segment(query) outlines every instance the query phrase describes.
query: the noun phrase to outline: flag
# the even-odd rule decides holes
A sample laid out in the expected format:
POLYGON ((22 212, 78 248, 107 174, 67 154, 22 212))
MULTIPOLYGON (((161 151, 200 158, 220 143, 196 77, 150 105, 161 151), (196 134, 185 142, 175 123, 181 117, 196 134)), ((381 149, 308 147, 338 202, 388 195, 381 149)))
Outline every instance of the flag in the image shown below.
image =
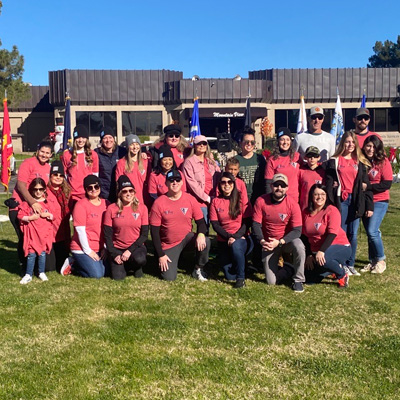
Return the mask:
POLYGON ((337 90, 337 99, 332 123, 330 132, 336 139, 336 145, 339 143, 342 136, 344 132, 343 120, 343 116, 338 87, 337 90))
POLYGON ((366 97, 365 92, 364 92, 361 102, 361 103, 360 107, 362 108, 366 108, 366 97))
POLYGON ((190 127, 190 142, 193 143, 194 138, 197 136, 201 135, 199 119, 199 114, 198 99, 197 96, 194 100, 194 105, 193 110, 190 127))
POLYGON ((300 100, 300 107, 298 120, 297 127, 297 134, 299 134, 303 133, 307 131, 307 117, 305 107, 304 97, 305 96, 301 95, 300 100))
POLYGON ((10 165, 13 152, 10 123, 7 104, 7 98, 3 99, 4 110, 3 125, 2 140, 1 175, 1 182, 5 187, 7 192, 11 174, 11 165, 10 165))
POLYGON ((244 126, 248 126, 251 127, 251 107, 250 96, 248 96, 246 100, 245 116, 244 125, 244 126))
POLYGON ((70 98, 67 92, 66 97, 66 104, 64 122, 64 128, 63 143, 63 147, 62 148, 64 152, 68 147, 68 142, 71 137, 71 128, 70 107, 70 98))

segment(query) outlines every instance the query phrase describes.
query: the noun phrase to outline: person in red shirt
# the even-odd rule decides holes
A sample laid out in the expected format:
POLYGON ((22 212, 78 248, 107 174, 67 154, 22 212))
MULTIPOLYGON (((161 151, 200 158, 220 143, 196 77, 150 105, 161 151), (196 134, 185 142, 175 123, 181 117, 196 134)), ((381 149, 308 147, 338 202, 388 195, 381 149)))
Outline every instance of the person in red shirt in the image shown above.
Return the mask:
MULTIPOLYGON (((73 265, 73 273, 87 278, 102 278, 105 272, 105 268, 101 259, 104 242, 102 232, 102 227, 103 217, 109 202, 104 199, 100 198, 100 182, 98 177, 94 175, 88 175, 83 182, 85 193, 85 198, 78 200, 75 206, 72 214, 74 227, 74 232, 71 243, 71 251, 75 261, 73 265)), ((65 275, 62 268, 61 274, 65 275)))
POLYGON ((210 208, 210 220, 214 230, 217 234, 219 262, 222 266, 226 279, 236 281, 234 288, 241 288, 245 286, 245 273, 246 257, 251 251, 253 247, 253 243, 248 232, 251 222, 252 209, 248 199, 242 199, 243 192, 239 192, 236 186, 237 178, 232 174, 228 172, 224 172, 221 177, 218 185, 219 191, 219 195, 212 200, 210 208))
POLYGON ((312 186, 317 183, 325 183, 325 170, 324 166, 319 164, 320 158, 320 152, 318 148, 314 146, 309 146, 305 152, 305 157, 306 163, 300 167, 299 174, 299 190, 300 200, 299 198, 300 209, 302 210, 308 206, 308 197, 309 191, 312 186))
POLYGON ((326 275, 334 274, 338 280, 339 287, 348 287, 348 275, 343 267, 346 261, 351 256, 351 248, 345 232, 341 227, 340 211, 334 206, 329 204, 327 197, 327 190, 325 186, 321 184, 314 184, 311 188, 309 194, 308 205, 303 211, 303 219, 302 232, 307 241, 309 252, 306 262, 306 274, 307 282, 320 283, 326 275))
POLYGON ((390 197, 389 192, 393 179, 393 173, 391 165, 385 153, 383 142, 377 136, 373 135, 365 139, 363 150, 364 154, 371 164, 368 174, 373 195, 374 207, 374 214, 370 217, 363 216, 362 220, 368 237, 369 263, 360 272, 370 272, 376 274, 382 274, 386 269, 386 257, 384 252, 384 248, 380 230, 380 225, 387 212, 390 197))
POLYGON ((125 140, 128 150, 126 156, 117 162, 116 171, 116 180, 118 180, 121 175, 126 175, 135 187, 136 196, 140 203, 144 204, 144 197, 145 185, 147 174, 148 162, 147 158, 142 158, 141 142, 138 136, 130 133, 125 140))
POLYGON ((71 197, 70 208, 71 210, 78 199, 83 199, 86 195, 83 183, 85 177, 91 174, 98 175, 99 171, 99 163, 97 153, 91 149, 89 138, 89 133, 84 125, 77 125, 73 131, 73 145, 71 149, 66 149, 62 154, 61 158, 68 183, 71 187, 71 197))
POLYGON ((361 275, 354 267, 357 247, 357 235, 361 216, 371 217, 373 213, 373 206, 372 193, 369 189, 370 185, 367 170, 371 165, 359 148, 355 132, 349 131, 344 133, 333 157, 327 162, 326 171, 326 185, 330 202, 336 206, 341 213, 341 224, 342 228, 346 233, 352 249, 351 257, 347 261, 345 266, 346 272, 350 275, 361 275))
POLYGON ((161 272, 161 277, 166 280, 171 281, 177 279, 177 272, 179 257, 184 250, 190 250, 195 249, 195 266, 192 275, 195 279, 202 281, 207 281, 203 268, 208 261, 208 257, 210 248, 210 239, 205 236, 206 230, 206 226, 202 212, 198 203, 194 197, 187 193, 182 192, 182 176, 179 170, 171 170, 166 177, 168 190, 167 194, 160 196, 154 203, 151 210, 149 219, 152 238, 155 250, 158 256, 158 261, 161 272), (192 230, 192 221, 195 220, 197 227, 197 235, 192 230))
POLYGON ((23 245, 24 253, 27 258, 26 267, 26 272, 23 278, 21 279, 20 284, 27 284, 32 281, 36 258, 38 257, 38 267, 39 279, 46 282, 48 279, 45 272, 46 253, 50 253, 53 237, 53 231, 52 222, 53 216, 49 210, 46 198, 46 185, 44 180, 40 178, 34 178, 30 183, 28 188, 30 196, 34 199, 37 206, 35 209, 26 202, 22 203, 18 211, 18 218, 21 224, 21 229, 23 233, 23 245), (40 206, 40 213, 36 212, 40 206))
POLYGON ((47 184, 49 178, 50 166, 49 161, 53 153, 52 144, 46 141, 42 141, 38 146, 38 149, 35 156, 27 159, 22 162, 18 171, 17 182, 11 198, 4 203, 9 207, 9 215, 10 221, 14 228, 18 239, 18 256, 21 266, 25 265, 26 261, 23 248, 23 236, 17 216, 18 212, 18 205, 22 204, 23 201, 27 202, 37 214, 41 214, 42 210, 41 206, 29 192, 28 188, 33 179, 40 178, 47 184))
POLYGON ((305 251, 304 245, 300 238, 302 225, 302 219, 299 204, 287 195, 288 187, 288 178, 283 174, 275 174, 272 179, 272 193, 263 195, 256 200, 253 212, 253 223, 252 227, 254 235, 262 247, 262 259, 267 283, 271 285, 280 284, 288 278, 292 278, 293 282, 292 289, 296 292, 304 292, 303 284, 305 280, 304 273, 305 251), (293 266, 285 262, 282 268, 279 265, 279 258, 286 253, 292 253, 294 258, 293 266))
POLYGON ((104 217, 103 228, 108 257, 111 269, 111 278, 115 280, 122 280, 126 278, 128 272, 132 271, 135 277, 139 278, 143 276, 143 269, 147 260, 147 250, 144 244, 147 239, 148 233, 148 211, 145 205, 139 202, 135 195, 135 189, 132 183, 127 176, 121 175, 118 180, 117 184, 118 192, 117 202, 110 205, 107 209, 104 217))
POLYGON ((63 163, 57 160, 52 162, 50 172, 50 178, 47 187, 47 200, 50 210, 53 215, 53 241, 51 253, 46 257, 46 271, 60 271, 65 260, 69 255, 70 241, 71 243, 70 217, 69 202, 71 189, 65 178, 63 163))
POLYGON ((370 136, 374 135, 381 139, 381 137, 375 132, 369 131, 370 114, 369 109, 361 107, 356 110, 356 115, 353 119, 355 126, 354 132, 357 138, 359 147, 362 149, 364 144, 365 139, 370 136))
MULTIPOLYGON (((176 166, 170 146, 164 145, 158 149, 158 164, 151 173, 149 177, 148 184, 148 192, 152 199, 156 199, 163 194, 166 194, 168 190, 166 183, 166 174, 171 170, 175 168, 176 170, 176 166)), ((182 177, 183 182, 182 191, 186 192, 186 183, 184 177, 182 177)))
POLYGON ((272 179, 275 174, 283 174, 287 176, 288 180, 288 188, 287 195, 292 197, 297 203, 299 198, 298 178, 300 166, 300 158, 299 153, 295 151, 294 138, 292 134, 288 128, 284 127, 278 129, 277 138, 277 146, 271 156, 267 161, 265 172, 266 188, 266 193, 271 193, 271 183, 272 179))

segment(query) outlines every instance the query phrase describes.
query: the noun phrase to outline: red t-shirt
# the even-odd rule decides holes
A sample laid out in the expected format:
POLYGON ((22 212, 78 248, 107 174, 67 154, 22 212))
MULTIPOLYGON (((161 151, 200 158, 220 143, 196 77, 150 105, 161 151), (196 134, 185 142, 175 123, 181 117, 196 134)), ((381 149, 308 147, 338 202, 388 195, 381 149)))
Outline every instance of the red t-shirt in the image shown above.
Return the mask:
POLYGON ((328 234, 337 234, 331 245, 350 245, 345 232, 341 227, 341 217, 340 213, 336 207, 330 204, 325 210, 322 210, 315 215, 310 215, 305 209, 303 212, 303 220, 302 233, 308 238, 312 252, 316 252, 320 249, 328 234))
POLYGON ((299 158, 299 153, 296 152, 292 161, 289 156, 278 156, 276 160, 272 155, 267 161, 264 178, 272 181, 273 175, 280 173, 285 175, 288 179, 288 188, 287 195, 290 196, 297 202, 299 198, 298 176, 300 167, 299 158))
POLYGON ((147 174, 148 164, 148 160, 142 159, 143 169, 141 172, 138 167, 138 162, 133 163, 133 167, 131 172, 126 172, 125 169, 126 163, 127 161, 125 157, 117 161, 116 172, 116 181, 122 175, 126 175, 130 180, 135 187, 136 195, 140 203, 144 203, 143 199, 144 193, 144 188, 147 174))
POLYGON ((53 215, 53 223, 54 237, 54 241, 57 242, 68 240, 69 241, 71 237, 71 234, 69 220, 70 214, 66 215, 62 220, 61 211, 61 207, 55 195, 47 188, 47 200, 49 207, 50 211, 53 215))
POLYGON ((71 198, 74 200, 82 199, 85 195, 85 189, 84 191, 83 181, 85 177, 91 174, 98 174, 99 170, 99 164, 98 157, 97 153, 91 150, 92 164, 88 165, 85 159, 85 153, 81 152, 77 154, 76 164, 77 165, 73 166, 71 160, 72 156, 72 152, 69 150, 65 150, 61 157, 61 160, 63 164, 67 180, 71 187, 71 198))
POLYGON ((286 196, 281 202, 277 203, 272 202, 272 195, 266 194, 257 199, 254 206, 253 217, 253 221, 260 223, 262 226, 263 235, 265 240, 273 239, 281 239, 295 227, 300 227, 302 224, 302 218, 299 204, 293 200, 290 196, 286 196))
MULTIPOLYGON (((369 170, 368 174, 371 185, 373 184, 377 184, 384 180, 389 181, 393 181, 393 173, 391 165, 387 157, 385 157, 383 163, 377 165, 373 164, 371 169, 369 170)), ((384 201, 388 201, 390 197, 389 190, 379 193, 373 193, 373 201, 375 202, 384 201)))
MULTIPOLYGON (((27 222, 22 221, 23 216, 30 216, 34 214, 33 210, 27 202, 23 202, 19 208, 17 217, 20 221, 21 229, 23 233, 23 245, 24 255, 27 256, 31 253, 41 254, 44 251, 50 253, 53 241, 53 229, 52 222, 46 218, 39 218, 39 219, 27 222)), ((47 202, 39 202, 43 212, 51 212, 47 202)))
POLYGON ((160 234, 162 249, 165 250, 173 247, 179 244, 192 229, 192 219, 198 220, 203 218, 203 214, 197 201, 194 197, 187 193, 182 193, 180 199, 176 200, 171 200, 168 196, 163 195, 156 199, 151 209, 149 223, 154 226, 160 226, 160 234))
MULTIPOLYGON (((36 178, 42 178, 45 182, 47 186, 49 180, 50 168, 50 164, 48 163, 41 165, 36 156, 27 159, 22 162, 18 171, 17 181, 26 183, 28 189, 30 183, 36 178)), ((16 187, 15 188, 12 195, 21 205, 24 200, 18 191, 16 187)), ((15 210, 18 208, 10 209, 11 210, 15 210)))
MULTIPOLYGON (((166 183, 166 177, 163 173, 157 174, 155 172, 151 172, 148 182, 148 190, 149 194, 157 194, 157 196, 160 196, 167 193, 168 189, 166 183)), ((184 177, 181 173, 183 185, 182 186, 182 191, 185 192, 187 191, 186 186, 186 182, 184 177)))
POLYGON ((299 200, 301 210, 308 206, 308 197, 310 189, 314 184, 325 184, 325 171, 322 167, 318 166, 316 169, 312 170, 307 166, 302 166, 299 171, 299 186, 300 202, 299 200))
POLYGON ((338 176, 340 180, 341 186, 341 197, 344 202, 353 191, 354 184, 358 171, 358 161, 353 159, 354 158, 348 159, 343 158, 345 157, 339 156, 337 170, 338 176))
POLYGON ((362 149, 365 141, 367 137, 374 135, 378 137, 378 138, 382 140, 381 136, 375 132, 368 131, 366 134, 356 134, 356 135, 358 142, 360 148, 362 149))
POLYGON ((184 161, 184 157, 182 152, 181 152, 175 147, 170 147, 171 151, 173 155, 174 160, 177 168, 180 169, 180 168, 184 161))
POLYGON ((119 207, 114 203, 109 206, 106 211, 104 217, 103 225, 112 227, 113 231, 113 235, 112 239, 115 247, 119 249, 126 249, 132 245, 139 238, 142 225, 148 225, 148 211, 146 206, 140 203, 137 210, 133 211, 130 205, 123 208, 123 211, 119 214, 119 207))
MULTIPOLYGON (((107 206, 106 200, 102 199, 100 205, 97 206, 92 204, 87 198, 83 198, 76 203, 73 212, 73 221, 74 227, 81 226, 85 226, 86 235, 88 240, 89 246, 93 251, 98 252, 102 247, 104 243, 102 232, 102 226, 103 216, 106 210, 107 206)), ((78 235, 75 229, 72 239, 71 246, 71 250, 83 251, 80 244, 78 235)))
MULTIPOLYGON (((241 201, 240 204, 241 212, 236 219, 232 219, 229 215, 229 200, 221 197, 217 197, 212 200, 210 207, 210 221, 218 221, 223 229, 230 234, 235 234, 239 230, 242 225, 243 219, 251 217, 252 213, 252 208, 250 203, 245 203, 241 201)), ((226 241, 218 235, 217 238, 218 241, 226 241)))

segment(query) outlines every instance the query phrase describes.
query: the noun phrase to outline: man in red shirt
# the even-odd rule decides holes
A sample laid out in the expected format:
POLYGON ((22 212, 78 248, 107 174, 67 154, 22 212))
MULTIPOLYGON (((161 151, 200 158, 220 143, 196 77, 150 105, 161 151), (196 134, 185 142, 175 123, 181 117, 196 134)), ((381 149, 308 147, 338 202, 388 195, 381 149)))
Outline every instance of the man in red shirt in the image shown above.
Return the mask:
POLYGON ((199 204, 194 197, 187 193, 182 192, 182 177, 180 172, 176 169, 168 172, 166 176, 166 181, 168 192, 156 199, 152 207, 149 221, 153 243, 158 257, 161 276, 164 280, 172 281, 176 279, 179 258, 181 253, 186 249, 195 249, 196 254, 195 261, 195 266, 192 275, 195 279, 202 281, 207 280, 203 271, 204 265, 208 262, 210 246, 210 239, 205 236, 206 230, 206 226, 202 212, 199 204), (197 227, 197 234, 192 231, 192 220, 195 220, 197 227))
POLYGON ((257 240, 262 247, 262 260, 265 272, 267 283, 273 285, 281 283, 288 278, 292 278, 293 282, 292 289, 297 292, 303 292, 305 255, 305 248, 300 238, 302 227, 302 217, 299 204, 290 197, 286 195, 288 188, 288 178, 283 174, 274 174, 272 181, 272 193, 264 195, 258 198, 254 206, 253 219, 253 231, 257 240), (292 253, 294 261, 293 266, 285 262, 282 268, 279 265, 279 258, 286 253, 292 253))
POLYGON ((362 149, 365 139, 370 136, 375 135, 382 140, 380 136, 375 132, 369 131, 368 127, 370 120, 370 113, 368 109, 361 107, 356 110, 356 115, 353 119, 355 126, 354 133, 355 131, 358 141, 359 147, 362 149))

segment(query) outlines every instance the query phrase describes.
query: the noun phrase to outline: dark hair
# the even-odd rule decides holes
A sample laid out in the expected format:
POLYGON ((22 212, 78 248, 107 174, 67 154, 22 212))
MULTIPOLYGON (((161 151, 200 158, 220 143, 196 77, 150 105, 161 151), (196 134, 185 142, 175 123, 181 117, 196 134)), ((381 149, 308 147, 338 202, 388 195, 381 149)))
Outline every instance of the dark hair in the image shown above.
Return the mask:
POLYGON ((328 195, 327 188, 324 184, 316 183, 310 188, 308 196, 308 204, 307 211, 311 213, 314 209, 313 198, 314 192, 316 189, 320 189, 324 191, 326 195, 326 200, 323 209, 325 209, 331 204, 328 195))
POLYGON ((34 178, 29 185, 28 190, 31 195, 33 195, 33 191, 35 186, 38 184, 42 186, 44 190, 44 194, 46 190, 46 185, 45 181, 41 178, 34 178))
POLYGON ((228 172, 223 172, 219 179, 219 180, 218 184, 220 193, 219 197, 224 197, 221 187, 221 182, 222 178, 228 178, 233 181, 233 189, 229 197, 229 213, 228 211, 229 216, 233 219, 235 219, 240 215, 241 211, 241 206, 240 202, 241 200, 241 195, 236 186, 236 180, 234 176, 230 173, 228 172))
POLYGON ((37 149, 38 150, 39 150, 43 147, 47 147, 48 148, 53 152, 53 145, 50 141, 44 140, 46 141, 42 141, 38 144, 37 149))
POLYGON ((372 161, 373 161, 377 164, 379 164, 383 163, 384 159, 386 158, 386 154, 384 148, 383 142, 382 141, 379 137, 375 135, 368 136, 365 140, 362 150, 365 156, 368 158, 365 153, 364 148, 367 143, 373 143, 375 149, 372 161))
MULTIPOLYGON (((158 175, 163 172, 163 170, 161 166, 161 160, 163 159, 158 158, 157 163, 157 165, 153 168, 153 172, 157 175, 158 175)), ((172 156, 173 162, 173 164, 170 170, 177 169, 176 162, 175 164, 175 160, 172 156)))
MULTIPOLYGON (((289 157, 292 162, 296 153, 296 152, 293 139, 291 139, 291 143, 290 147, 288 151, 289 157)), ((279 137, 276 142, 276 147, 274 148, 272 156, 273 156, 273 159, 277 159, 281 154, 279 144, 279 137)))
POLYGON ((243 141, 243 137, 246 135, 253 135, 251 136, 255 137, 255 132, 251 127, 246 125, 243 129, 241 133, 240 140, 241 141, 243 141))

